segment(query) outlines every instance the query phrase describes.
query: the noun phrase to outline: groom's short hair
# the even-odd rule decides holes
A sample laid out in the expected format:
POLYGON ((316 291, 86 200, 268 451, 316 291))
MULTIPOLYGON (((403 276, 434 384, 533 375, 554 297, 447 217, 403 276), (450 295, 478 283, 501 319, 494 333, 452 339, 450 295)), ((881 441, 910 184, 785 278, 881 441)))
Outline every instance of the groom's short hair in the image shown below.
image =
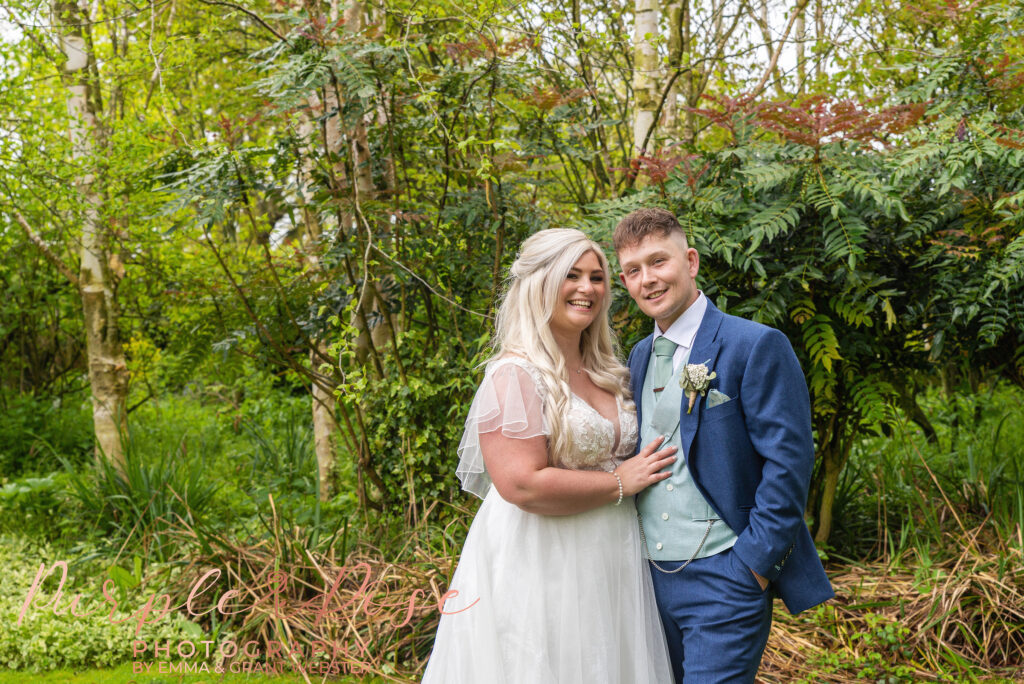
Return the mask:
POLYGON ((636 246, 649 236, 666 237, 672 234, 678 234, 686 242, 685 232, 674 214, 666 209, 658 208, 643 208, 632 212, 619 221, 613 233, 613 248, 617 252, 624 248, 636 246))

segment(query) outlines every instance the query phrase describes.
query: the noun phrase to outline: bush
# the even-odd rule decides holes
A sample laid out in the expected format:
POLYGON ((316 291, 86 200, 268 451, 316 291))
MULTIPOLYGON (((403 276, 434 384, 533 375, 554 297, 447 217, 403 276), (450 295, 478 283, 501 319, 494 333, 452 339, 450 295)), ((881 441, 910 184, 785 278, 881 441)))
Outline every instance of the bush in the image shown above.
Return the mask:
POLYGON ((1018 529, 1024 529, 1024 397, 1019 388, 999 380, 973 394, 945 396, 935 387, 920 397, 920 405, 936 431, 937 441, 928 443, 923 432, 908 422, 902 421, 891 436, 867 436, 854 442, 851 458, 837 489, 834 531, 829 543, 839 556, 852 559, 897 558, 910 548, 947 547, 949 536, 985 522, 1004 539, 1018 540, 1018 529))
POLYGON ((67 475, 63 473, 52 473, 44 477, 26 477, 9 482, 0 487, 0 534, 19 534, 54 541, 69 532, 74 533, 78 529, 68 508, 67 475))
MULTIPOLYGON (((21 624, 17 624, 22 605, 43 560, 51 562, 57 557, 51 549, 44 547, 31 550, 24 540, 7 537, 0 540, 0 561, 5 571, 0 574, 0 623, 5 626, 0 632, 0 668, 12 670, 45 671, 63 668, 109 667, 132 660, 132 640, 137 638, 148 642, 190 639, 197 641, 204 638, 198 627, 177 614, 169 615, 151 625, 144 625, 136 638, 134 620, 112 625, 108 618, 108 604, 98 604, 93 599, 100 596, 100 586, 107 575, 93 564, 69 565, 69 577, 60 606, 65 609, 74 593, 84 594, 80 614, 95 609, 94 615, 84 618, 73 617, 68 612, 58 615, 50 608, 33 607, 27 611, 21 624), (96 579, 97 570, 103 577, 96 579)), ((114 619, 126 618, 145 603, 146 597, 137 589, 114 594, 128 611, 115 613, 114 619)), ((37 593, 36 606, 44 605, 53 595, 58 581, 51 577, 43 585, 46 590, 37 593)))
POLYGON ((0 396, 0 476, 13 477, 29 474, 45 474, 58 468, 60 457, 79 465, 91 457, 93 449, 93 430, 91 410, 88 400, 78 401, 70 400, 64 404, 50 398, 16 394, 0 396))

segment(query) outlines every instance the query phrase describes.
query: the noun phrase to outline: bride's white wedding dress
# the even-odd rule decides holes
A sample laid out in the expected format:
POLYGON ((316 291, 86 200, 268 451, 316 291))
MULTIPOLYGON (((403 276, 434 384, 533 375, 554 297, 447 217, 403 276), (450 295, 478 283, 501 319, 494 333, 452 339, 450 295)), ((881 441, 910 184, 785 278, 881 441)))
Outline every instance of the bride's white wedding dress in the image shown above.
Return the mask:
MULTIPOLYGON (((433 684, 638 684, 672 681, 670 664, 648 570, 643 560, 633 498, 575 515, 548 516, 529 513, 505 501, 490 484, 479 448, 478 434, 500 429, 506 437, 526 438, 549 433, 543 417, 544 390, 538 371, 522 358, 508 357, 491 363, 474 400, 460 447, 459 475, 465 488, 485 498, 469 531, 450 589, 460 592, 447 600, 423 681, 433 684)), ((634 453, 637 436, 635 413, 618 405, 618 427, 574 394, 567 418, 576 448, 570 459, 553 465, 566 468, 610 470, 634 453)))

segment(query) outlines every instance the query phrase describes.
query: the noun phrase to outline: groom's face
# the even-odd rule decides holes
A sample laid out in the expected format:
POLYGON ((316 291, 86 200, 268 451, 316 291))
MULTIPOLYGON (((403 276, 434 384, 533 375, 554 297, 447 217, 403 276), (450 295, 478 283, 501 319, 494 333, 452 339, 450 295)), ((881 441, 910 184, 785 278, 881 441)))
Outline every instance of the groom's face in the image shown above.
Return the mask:
POLYGON ((644 313, 654 318, 662 333, 696 300, 698 293, 695 280, 699 267, 699 255, 695 249, 689 248, 683 235, 671 233, 665 236, 649 235, 635 245, 622 248, 617 254, 622 268, 620 278, 632 297, 644 313))

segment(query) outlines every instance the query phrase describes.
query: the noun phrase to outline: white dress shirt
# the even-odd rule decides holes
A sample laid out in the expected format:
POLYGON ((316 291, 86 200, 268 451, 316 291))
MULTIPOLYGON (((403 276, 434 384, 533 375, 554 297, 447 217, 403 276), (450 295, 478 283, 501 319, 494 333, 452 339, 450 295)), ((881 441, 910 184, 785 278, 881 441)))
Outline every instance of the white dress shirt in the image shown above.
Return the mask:
POLYGON ((680 363, 688 354, 692 346, 707 307, 708 301, 703 292, 699 291, 698 297, 670 326, 667 331, 661 332, 656 322, 654 328, 654 340, 663 335, 678 345, 673 356, 673 373, 677 370, 680 363))

